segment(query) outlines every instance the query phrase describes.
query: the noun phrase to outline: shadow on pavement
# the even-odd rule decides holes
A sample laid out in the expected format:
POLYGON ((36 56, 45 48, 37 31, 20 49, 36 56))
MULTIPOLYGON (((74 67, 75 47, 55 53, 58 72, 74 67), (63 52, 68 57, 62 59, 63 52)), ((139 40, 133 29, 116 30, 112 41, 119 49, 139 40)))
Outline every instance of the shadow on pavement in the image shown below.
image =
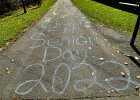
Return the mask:
MULTIPOLYGON (((128 57, 140 68, 140 63, 132 56, 128 57)), ((135 52, 140 56, 140 52, 138 48, 134 45, 130 45, 135 52)))
POLYGON ((134 57, 130 56, 129 58, 140 68, 140 64, 134 57))
POLYGON ((130 45, 136 53, 140 56, 140 52, 138 48, 134 45, 130 45))

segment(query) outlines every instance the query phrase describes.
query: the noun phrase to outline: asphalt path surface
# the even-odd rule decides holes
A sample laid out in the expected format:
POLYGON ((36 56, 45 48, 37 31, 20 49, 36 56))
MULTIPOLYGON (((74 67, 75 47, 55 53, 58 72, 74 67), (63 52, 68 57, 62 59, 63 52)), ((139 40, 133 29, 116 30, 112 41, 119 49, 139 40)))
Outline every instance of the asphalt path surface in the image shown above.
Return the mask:
POLYGON ((66 99, 75 100, 73 99, 84 100, 96 99, 99 100, 125 100, 123 99, 132 100, 139 100, 139 96, 140 92, 139 88, 140 86, 140 70, 139 66, 140 62, 138 54, 129 46, 130 36, 120 33, 108 28, 106 28, 101 25, 97 25, 92 23, 72 4, 70 0, 58 0, 56 3, 42 19, 25 32, 24 36, 20 38, 8 49, 0 54, 0 70, 0 97, 2 100, 11 99, 15 100, 20 99, 47 99, 45 100, 54 99, 66 99))

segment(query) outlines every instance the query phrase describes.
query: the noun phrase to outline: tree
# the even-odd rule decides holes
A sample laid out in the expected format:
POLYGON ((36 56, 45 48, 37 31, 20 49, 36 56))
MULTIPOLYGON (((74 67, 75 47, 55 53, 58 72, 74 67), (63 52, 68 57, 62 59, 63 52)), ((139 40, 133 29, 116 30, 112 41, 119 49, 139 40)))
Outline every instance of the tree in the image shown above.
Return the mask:
POLYGON ((25 0, 20 0, 22 1, 22 5, 23 7, 24 13, 28 13, 27 12, 25 4, 25 0))
POLYGON ((20 4, 19 0, 0 0, 0 15, 3 15, 1 14, 12 12, 10 11, 15 10, 19 9, 20 4))

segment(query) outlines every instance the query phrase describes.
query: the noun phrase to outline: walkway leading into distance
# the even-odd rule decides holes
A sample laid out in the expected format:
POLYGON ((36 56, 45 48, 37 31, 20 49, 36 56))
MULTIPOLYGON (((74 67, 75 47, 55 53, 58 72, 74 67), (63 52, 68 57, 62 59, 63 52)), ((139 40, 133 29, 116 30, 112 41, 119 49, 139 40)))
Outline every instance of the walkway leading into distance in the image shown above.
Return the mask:
POLYGON ((80 99, 87 100, 91 99, 95 100, 95 98, 101 100, 112 98, 111 100, 123 100, 127 98, 127 100, 132 99, 131 96, 134 96, 135 100, 139 99, 138 95, 140 91, 138 91, 136 86, 140 86, 140 80, 136 76, 140 75, 140 71, 139 67, 132 62, 127 56, 123 54, 117 46, 118 42, 109 42, 114 40, 108 41, 102 33, 107 34, 111 33, 115 39, 122 42, 126 42, 121 36, 110 29, 105 29, 101 26, 95 25, 90 22, 71 2, 70 0, 58 0, 56 3, 44 17, 30 29, 26 32, 24 36, 19 39, 16 43, 4 52, 0 54, 0 69, 1 67, 0 76, 0 99, 5 100, 14 97, 29 99, 47 99, 45 100, 54 99, 80 99))

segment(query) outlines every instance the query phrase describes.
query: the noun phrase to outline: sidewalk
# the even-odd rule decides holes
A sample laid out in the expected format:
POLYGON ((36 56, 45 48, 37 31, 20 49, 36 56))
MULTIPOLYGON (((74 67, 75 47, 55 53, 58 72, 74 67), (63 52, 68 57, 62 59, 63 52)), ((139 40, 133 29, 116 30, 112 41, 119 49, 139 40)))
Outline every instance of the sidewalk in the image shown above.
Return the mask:
POLYGON ((19 39, 16 43, 7 50, 0 54, 0 69, 1 67, 0 76, 0 98, 3 100, 10 100, 13 98, 37 100, 38 99, 52 100, 56 99, 61 100, 75 100, 73 99, 82 100, 139 100, 139 96, 140 92, 139 88, 140 86, 140 69, 138 65, 140 61, 139 59, 136 60, 137 64, 132 61, 128 56, 139 57, 129 45, 130 36, 125 36, 124 34, 116 32, 114 30, 106 28, 100 25, 93 24, 72 4, 70 0, 58 0, 57 2, 43 18, 30 29, 26 32, 24 36, 19 39))

